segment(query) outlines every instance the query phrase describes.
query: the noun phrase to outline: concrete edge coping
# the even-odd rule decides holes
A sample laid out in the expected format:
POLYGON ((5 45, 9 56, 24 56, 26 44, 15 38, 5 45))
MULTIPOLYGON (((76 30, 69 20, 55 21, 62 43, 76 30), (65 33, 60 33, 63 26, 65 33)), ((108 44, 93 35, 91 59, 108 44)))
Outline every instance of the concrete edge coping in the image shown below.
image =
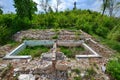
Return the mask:
POLYGON ((8 60, 6 59, 31 59, 33 58, 29 55, 25 55, 27 56, 6 56, 2 59, 8 60))
POLYGON ((25 45, 27 44, 23 43, 21 44, 13 50, 11 50, 13 51, 8 54, 5 56, 9 56, 13 55, 14 52, 24 45, 27 46, 25 45))
POLYGON ((77 55, 74 57, 79 58, 101 58, 103 56, 101 56, 91 48, 86 44, 84 43, 82 43, 83 47, 86 47, 84 48, 88 50, 92 53, 94 54, 92 55, 77 55))
MULTIPOLYGON (((27 46, 26 42, 27 44, 27 41, 49 41, 54 42, 56 40, 26 40, 16 48, 11 52, 4 57, 2 58, 5 59, 27 59, 32 58, 31 55, 22 56, 18 56, 14 54, 14 55, 12 54, 22 46, 24 45, 27 46)), ((84 48, 88 50, 92 53, 94 54, 92 55, 76 55, 76 58, 80 57, 78 58, 83 57, 101 57, 100 54, 99 56, 97 52, 96 52, 86 44, 85 45, 84 41, 82 41, 82 44, 84 48)), ((72 41, 75 42, 79 42, 77 41, 72 41)), ((69 42, 67 41, 65 41, 65 42, 69 42)), ((59 40, 58 41, 59 43, 59 40)), ((71 43, 71 40, 70 41, 71 43)), ((81 40, 80 39, 80 41, 81 41, 81 40)), ((63 42, 64 42, 64 41, 63 41, 63 42)))
MULTIPOLYGON (((25 40, 25 41, 13 50, 9 53, 5 55, 6 56, 2 58, 5 59, 31 59, 33 57, 31 55, 19 56, 18 54, 18 56, 13 53, 18 50, 20 48, 25 45, 25 48, 28 44, 26 43, 29 42, 34 41, 32 42, 37 41, 49 41, 54 42, 54 40, 25 40)), ((17 53, 16 52, 16 54, 17 54, 17 53)))
POLYGON ((101 58, 101 56, 97 55, 76 55, 76 58, 101 58))

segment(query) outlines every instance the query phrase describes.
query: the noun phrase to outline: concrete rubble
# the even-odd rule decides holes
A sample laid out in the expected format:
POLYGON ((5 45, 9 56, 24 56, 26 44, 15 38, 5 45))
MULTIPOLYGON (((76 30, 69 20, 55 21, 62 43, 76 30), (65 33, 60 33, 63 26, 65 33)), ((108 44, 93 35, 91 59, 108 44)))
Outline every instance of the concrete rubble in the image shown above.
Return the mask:
MULTIPOLYGON (((73 43, 69 44, 65 43, 68 41, 76 41, 78 39, 80 40, 84 40, 84 42, 100 55, 103 57, 101 58, 87 58, 71 59, 67 58, 62 52, 58 51, 57 50, 55 46, 48 52, 42 54, 40 58, 36 58, 32 60, 28 59, 29 60, 25 59, 4 60, 0 60, 0 75, 2 71, 10 62, 13 66, 13 76, 19 75, 18 78, 20 80, 74 80, 74 77, 79 76, 79 75, 74 72, 71 71, 74 69, 80 69, 81 73, 80 74, 82 78, 86 75, 86 69, 90 69, 92 65, 92 68, 93 66, 96 73, 96 74, 94 77, 95 80, 110 80, 108 75, 105 74, 105 65, 104 68, 102 65, 107 63, 107 62, 109 58, 112 54, 112 51, 111 51, 102 45, 101 45, 97 42, 91 41, 94 40, 91 35, 89 35, 86 33, 82 31, 78 31, 80 32, 80 36, 74 34, 76 33, 72 31, 61 30, 61 31, 44 30, 46 31, 36 30, 28 30, 26 31, 21 31, 14 35, 13 38, 15 40, 20 42, 24 39, 29 39, 48 40, 52 40, 55 35, 58 34, 58 43, 59 45, 61 44, 65 44, 63 45, 68 46, 72 45, 73 47, 73 43), (61 43, 59 42, 61 40, 65 42, 61 43), (103 67, 103 72, 102 73, 101 67, 103 67), (76 35, 77 37, 77 39, 76 40, 76 35), (69 73, 71 74, 68 74, 69 73)), ((11 49, 11 47, 9 45, 6 49, 5 47, 0 48, 0 50, 3 50, 3 53, 9 52, 11 49), (4 52, 5 51, 7 52, 4 52)), ((88 51, 84 52, 82 53, 84 54, 92 54, 88 51)), ((0 80, 1 80, 1 74, 0 76, 0 80)), ((13 78, 9 79, 12 80, 13 80, 13 78)), ((77 42, 76 44, 78 45, 78 43, 77 42)), ((85 80, 87 80, 86 79, 82 79, 85 80)), ((80 44, 81 44, 80 42, 79 43, 80 44)))
POLYGON ((41 56, 41 59, 35 60, 29 61, 31 62, 26 62, 22 67, 20 66, 19 68, 19 66, 14 69, 14 75, 20 74, 19 78, 21 78, 18 80, 22 80, 21 77, 22 76, 23 76, 27 79, 26 80, 30 77, 29 76, 28 74, 33 74, 34 76, 39 75, 39 79, 46 80, 50 80, 48 79, 53 80, 62 80, 60 79, 65 80, 67 80, 68 76, 67 78, 67 71, 69 67, 68 65, 69 65, 66 60, 66 55, 65 57, 64 53, 57 51, 55 50, 57 50, 56 47, 57 49, 56 45, 53 46, 54 50, 53 48, 52 52, 43 53, 41 56), (55 55, 55 59, 54 60, 53 55, 55 55), (22 74, 27 74, 25 75, 20 75, 22 74), (55 54, 52 53, 56 52, 55 53, 55 54))
MULTIPOLYGON (((14 35, 13 38, 15 41, 19 41, 20 42, 25 39, 30 39, 43 40, 49 40, 53 39, 53 37, 57 35, 59 40, 72 40, 76 39, 76 38, 75 32, 64 30, 57 31, 49 30, 34 30, 30 29, 32 30, 22 31, 21 31, 14 35)), ((82 31, 79 31, 79 35, 81 32, 82 31)), ((79 38, 80 40, 80 36, 76 37, 79 38)))
POLYGON ((18 80, 35 80, 35 76, 34 76, 31 74, 20 74, 18 78, 18 80))

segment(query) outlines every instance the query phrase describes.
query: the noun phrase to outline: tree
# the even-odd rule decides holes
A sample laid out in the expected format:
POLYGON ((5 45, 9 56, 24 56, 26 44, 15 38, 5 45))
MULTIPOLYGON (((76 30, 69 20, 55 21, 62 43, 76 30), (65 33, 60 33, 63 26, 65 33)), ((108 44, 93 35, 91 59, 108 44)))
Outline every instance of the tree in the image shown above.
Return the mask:
POLYGON ((39 5, 40 5, 42 9, 43 9, 45 13, 47 13, 50 6, 49 3, 50 0, 41 0, 39 5))
POLYGON ((73 10, 76 10, 77 9, 76 5, 76 1, 75 0, 73 10))
POLYGON ((32 20, 32 14, 36 13, 34 12, 37 11, 37 5, 34 1, 33 3, 33 0, 14 0, 14 6, 16 9, 17 14, 19 18, 23 18, 22 19, 26 17, 30 20, 32 20))
POLYGON ((115 10, 116 10, 114 14, 116 14, 120 12, 120 2, 117 2, 115 6, 115 10))
POLYGON ((4 13, 3 12, 1 8, 0 9, 0 14, 4 13))
POLYGON ((119 2, 116 0, 103 0, 103 5, 102 3, 103 7, 103 10, 102 15, 103 15, 105 11, 109 11, 108 12, 110 16, 116 15, 114 14, 119 11, 120 7, 120 2, 119 2))
POLYGON ((0 14, 2 14, 3 13, 2 8, 0 5, 0 14))
POLYGON ((52 10, 51 5, 50 7, 49 5, 48 12, 52 13, 53 12, 53 8, 52 10))
POLYGON ((55 9, 57 13, 58 11, 59 5, 62 3, 61 0, 56 0, 56 8, 55 9))
POLYGON ((107 5, 108 0, 103 0, 103 5, 102 3, 103 7, 102 15, 104 15, 107 5))

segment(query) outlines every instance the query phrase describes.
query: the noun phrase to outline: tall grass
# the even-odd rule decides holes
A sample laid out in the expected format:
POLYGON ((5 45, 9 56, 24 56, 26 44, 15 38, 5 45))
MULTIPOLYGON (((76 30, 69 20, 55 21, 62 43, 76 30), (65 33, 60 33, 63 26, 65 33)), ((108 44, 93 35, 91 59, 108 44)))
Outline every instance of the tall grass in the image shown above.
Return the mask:
POLYGON ((40 57, 41 54, 45 52, 48 52, 50 48, 50 47, 43 46, 39 46, 31 47, 27 46, 26 49, 25 49, 18 54, 19 55, 30 55, 34 58, 35 57, 40 57))

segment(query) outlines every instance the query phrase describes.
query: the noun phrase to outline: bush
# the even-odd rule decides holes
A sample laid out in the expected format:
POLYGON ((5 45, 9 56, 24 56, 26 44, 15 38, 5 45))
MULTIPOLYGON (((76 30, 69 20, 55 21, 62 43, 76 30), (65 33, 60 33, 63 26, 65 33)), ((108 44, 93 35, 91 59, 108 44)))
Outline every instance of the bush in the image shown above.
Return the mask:
POLYGON ((23 18, 25 19, 17 18, 18 17, 14 18, 13 23, 14 21, 13 27, 12 28, 14 32, 21 30, 23 30, 31 28, 31 23, 29 19, 27 18, 23 18))
POLYGON ((111 31, 107 37, 109 38, 107 39, 114 40, 120 42, 120 23, 119 25, 114 27, 111 31))
POLYGON ((80 69, 76 69, 78 68, 72 70, 74 71, 72 72, 76 72, 79 76, 80 72, 80 69))
POLYGON ((59 47, 61 51, 62 52, 69 58, 75 58, 75 55, 80 53, 80 51, 84 51, 84 48, 80 47, 67 47, 61 46, 59 47))
POLYGON ((16 15, 11 13, 12 14, 4 14, 0 15, 0 44, 3 44, 1 45, 8 43, 6 42, 10 42, 7 40, 11 40, 12 35, 16 33, 18 31, 30 28, 31 27, 31 23, 29 19, 26 18, 22 19, 16 17, 16 15))
POLYGON ((96 73, 94 69, 93 68, 92 66, 89 70, 88 68, 87 71, 86 71, 88 75, 88 76, 93 75, 97 74, 96 73))
POLYGON ((119 42, 112 40, 105 39, 103 42, 111 48, 115 50, 120 53, 120 42, 119 42))
POLYGON ((115 80, 120 80, 120 60, 114 60, 116 59, 109 61, 107 64, 107 73, 111 75, 115 80))
POLYGON ((55 35, 51 38, 54 39, 58 39, 58 35, 55 35))
POLYGON ((77 76, 79 77, 74 77, 74 80, 82 80, 81 76, 77 76))
POLYGON ((4 44, 8 42, 10 37, 10 30, 5 26, 0 26, 0 45, 4 44))
POLYGON ((33 59, 35 57, 40 57, 41 54, 45 52, 48 52, 49 51, 49 47, 41 46, 37 46, 31 47, 27 46, 24 50, 19 53, 18 55, 31 55, 33 59))

